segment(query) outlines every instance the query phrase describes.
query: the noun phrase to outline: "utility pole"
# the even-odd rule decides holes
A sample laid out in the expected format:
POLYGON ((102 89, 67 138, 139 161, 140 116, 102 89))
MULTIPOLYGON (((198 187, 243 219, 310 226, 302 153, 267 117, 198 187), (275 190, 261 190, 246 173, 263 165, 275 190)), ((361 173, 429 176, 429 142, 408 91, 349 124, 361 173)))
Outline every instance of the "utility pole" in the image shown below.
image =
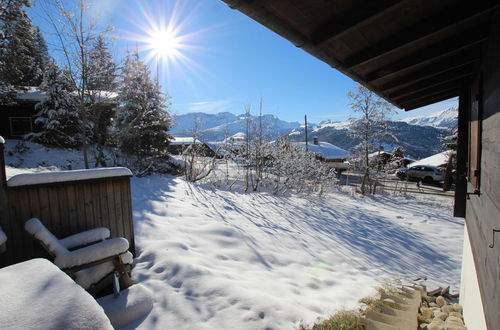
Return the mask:
POLYGON ((306 151, 308 151, 308 134, 307 119, 307 115, 305 115, 305 139, 306 147, 306 151))

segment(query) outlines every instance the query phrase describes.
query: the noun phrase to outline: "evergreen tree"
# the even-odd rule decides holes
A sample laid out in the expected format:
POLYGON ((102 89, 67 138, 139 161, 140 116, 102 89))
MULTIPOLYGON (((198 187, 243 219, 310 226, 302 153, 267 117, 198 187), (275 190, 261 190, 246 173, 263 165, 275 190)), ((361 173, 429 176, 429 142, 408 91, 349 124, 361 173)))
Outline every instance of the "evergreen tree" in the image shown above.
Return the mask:
POLYGON ((121 151, 134 159, 134 167, 141 174, 147 174, 154 171, 169 171, 167 148, 171 137, 167 132, 171 126, 171 117, 167 111, 171 103, 166 103, 167 99, 163 97, 158 84, 152 81, 149 70, 144 62, 140 59, 137 50, 127 54, 123 61, 119 91, 119 97, 120 105, 117 110, 117 116, 116 121, 118 146, 121 151))
POLYGON ((43 73, 49 62, 49 57, 46 43, 38 28, 32 24, 32 22, 23 8, 29 6, 29 1, 19 0, 0 0, 0 78, 4 86, 39 86, 43 78, 43 73))
POLYGON ((82 122, 79 117, 76 105, 77 103, 75 94, 71 92, 71 83, 65 74, 59 70, 55 63, 50 63, 44 75, 44 79, 41 86, 47 93, 47 97, 35 106, 38 112, 34 123, 41 128, 39 133, 31 133, 26 136, 27 139, 47 145, 52 146, 78 148, 81 142, 80 134, 82 122))
POLYGON ((89 55, 88 84, 88 92, 92 101, 92 105, 89 112, 89 119, 93 124, 92 138, 96 146, 97 153, 95 158, 96 166, 106 166, 104 154, 104 149, 109 142, 111 121, 115 113, 114 109, 107 104, 113 96, 112 92, 116 91, 117 85, 117 66, 114 62, 106 41, 101 34, 95 41, 89 55))

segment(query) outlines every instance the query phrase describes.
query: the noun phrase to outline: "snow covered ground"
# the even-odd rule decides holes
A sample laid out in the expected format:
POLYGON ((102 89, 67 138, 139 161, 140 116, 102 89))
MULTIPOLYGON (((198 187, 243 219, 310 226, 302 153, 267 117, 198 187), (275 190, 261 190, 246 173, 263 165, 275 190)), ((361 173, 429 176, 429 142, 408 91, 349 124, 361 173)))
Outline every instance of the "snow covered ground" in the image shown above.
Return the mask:
MULTIPOLYGON (((266 193, 243 193, 215 189, 208 185, 189 183, 178 177, 153 175, 149 177, 132 179, 133 210, 137 253, 133 274, 134 280, 155 292, 153 311, 140 323, 134 324, 140 328, 173 329, 295 329, 301 321, 308 324, 343 307, 355 307, 359 298, 373 294, 375 286, 385 279, 428 277, 427 284, 432 288, 436 285, 451 285, 453 292, 459 289, 463 232, 463 220, 452 217, 451 198, 435 196, 398 196, 388 195, 363 198, 339 191, 327 194, 323 197, 294 195, 276 196, 266 193)), ((21 161, 14 152, 6 161, 24 170, 9 168, 9 174, 38 171, 45 168, 52 170, 67 169, 68 160, 77 168, 79 154, 65 153, 61 150, 31 150, 24 153, 21 161)), ((8 140, 7 147, 11 151, 13 147, 8 140)))
POLYGON ((438 198, 381 196, 362 198, 339 192, 322 198, 312 197, 277 197, 266 193, 246 194, 213 189, 209 187, 190 184, 180 178, 155 176, 133 180, 133 205, 138 255, 133 275, 136 280, 155 292, 155 304, 149 317, 140 326, 144 328, 161 328, 167 325, 171 328, 232 329, 294 329, 302 321, 309 324, 319 317, 324 317, 341 307, 355 307, 358 299, 373 293, 373 288, 383 280, 404 277, 426 276, 433 281, 427 284, 451 285, 455 291, 459 286, 463 229, 463 221, 451 217, 451 200, 438 198))

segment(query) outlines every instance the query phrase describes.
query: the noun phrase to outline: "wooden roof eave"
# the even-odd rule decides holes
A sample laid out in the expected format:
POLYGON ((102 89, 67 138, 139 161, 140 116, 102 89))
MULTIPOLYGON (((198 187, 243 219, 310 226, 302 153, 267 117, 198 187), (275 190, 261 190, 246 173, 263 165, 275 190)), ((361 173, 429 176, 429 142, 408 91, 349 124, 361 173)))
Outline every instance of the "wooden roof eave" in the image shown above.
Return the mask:
POLYGON ((298 31, 294 29, 285 22, 272 14, 259 4, 259 1, 252 1, 248 2, 244 0, 222 0, 231 8, 239 11, 261 24, 267 27, 277 34, 293 43, 297 47, 302 49, 318 59, 326 63, 349 77, 358 83, 362 85, 379 96, 385 99, 395 106, 400 107, 382 93, 369 84, 360 76, 350 69, 344 68, 340 62, 327 54, 319 48, 320 43, 314 43, 310 41, 298 31))

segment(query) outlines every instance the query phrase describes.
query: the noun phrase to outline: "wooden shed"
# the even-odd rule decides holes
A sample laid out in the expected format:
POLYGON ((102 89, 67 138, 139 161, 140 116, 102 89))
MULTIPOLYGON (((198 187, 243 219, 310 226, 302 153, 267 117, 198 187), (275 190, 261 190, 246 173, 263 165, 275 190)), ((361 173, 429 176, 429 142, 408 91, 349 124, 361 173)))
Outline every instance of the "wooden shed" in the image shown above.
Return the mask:
POLYGON ((395 105, 407 111, 454 97, 459 97, 458 178, 455 197, 454 214, 458 217, 465 217, 466 226, 464 241, 461 301, 464 306, 465 321, 474 329, 500 329, 500 148, 500 28, 500 2, 496 0, 459 1, 455 0, 382 0, 374 1, 352 0, 323 1, 313 0, 224 0, 232 8, 236 9, 280 35, 307 52, 347 75, 395 105))

